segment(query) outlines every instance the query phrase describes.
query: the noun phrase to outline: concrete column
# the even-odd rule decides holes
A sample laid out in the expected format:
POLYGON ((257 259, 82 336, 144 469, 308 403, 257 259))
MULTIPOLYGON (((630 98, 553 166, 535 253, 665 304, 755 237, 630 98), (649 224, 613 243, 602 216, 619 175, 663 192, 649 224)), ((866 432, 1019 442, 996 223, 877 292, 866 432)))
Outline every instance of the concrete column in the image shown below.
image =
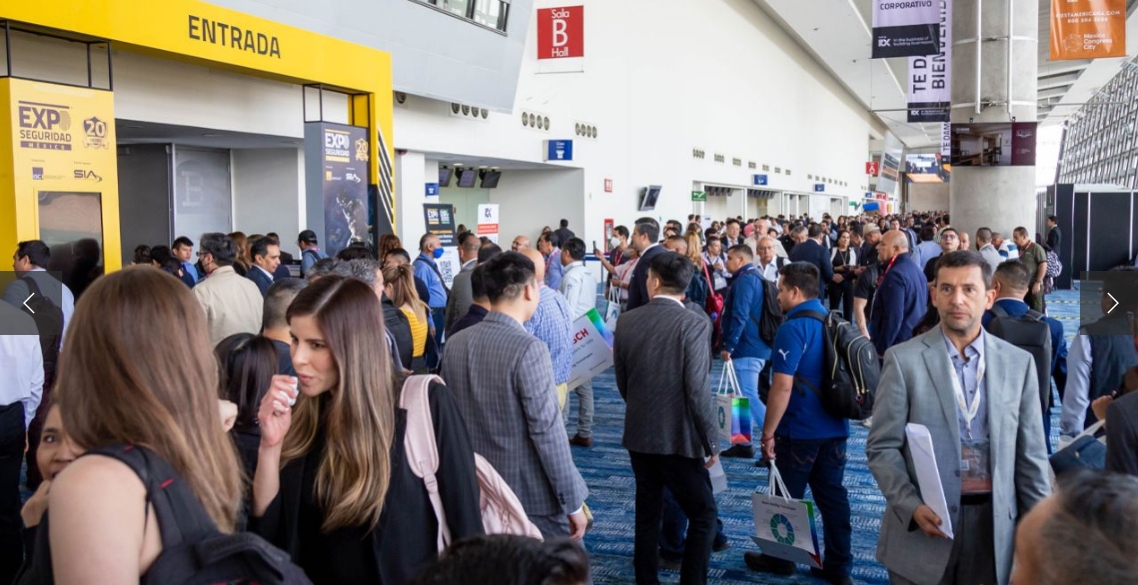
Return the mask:
MULTIPOLYGON (((951 121, 955 123, 1010 122, 1037 121, 1037 93, 1039 0, 955 0, 953 8, 952 91, 951 121), (995 39, 976 43, 977 36, 983 39, 995 39), (1011 90, 1009 97, 1009 74, 1011 90)), ((980 227, 989 227, 1002 233, 1010 241, 1012 228, 1023 225, 1033 234, 1036 218, 1035 167, 953 167, 949 206, 953 225, 972 234, 980 227)))
MULTIPOLYGON (((405 152, 396 156, 395 168, 396 232, 408 250, 417 248, 418 240, 425 232, 425 223, 422 204, 426 202, 425 187, 427 180, 425 154, 417 152, 405 152)), ((437 180, 437 163, 435 163, 435 172, 431 177, 431 183, 437 180)))

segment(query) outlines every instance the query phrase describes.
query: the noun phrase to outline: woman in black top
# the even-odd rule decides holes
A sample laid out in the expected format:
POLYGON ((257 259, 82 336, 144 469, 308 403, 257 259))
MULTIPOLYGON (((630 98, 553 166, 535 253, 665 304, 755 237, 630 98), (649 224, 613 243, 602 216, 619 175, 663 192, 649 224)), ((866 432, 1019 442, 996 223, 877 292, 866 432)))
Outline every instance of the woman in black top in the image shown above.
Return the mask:
MULTIPOLYGON (((375 334, 377 324, 382 327, 382 307, 371 288, 359 281, 327 275, 300 292, 288 309, 293 361, 300 389, 292 387, 290 377, 276 376, 258 411, 261 441, 254 485, 252 529, 292 555, 315 584, 362 584, 402 585, 437 557, 438 523, 423 483, 405 463, 405 411, 396 407, 401 386, 392 374, 383 336, 375 334)), ((431 384, 429 399, 439 456, 438 485, 447 522, 453 539, 483 533, 473 451, 460 414, 443 384, 431 384)))
POLYGON ((220 397, 237 405, 237 416, 231 434, 237 447, 246 476, 250 480, 255 472, 260 441, 260 431, 257 419, 257 413, 262 399, 278 369, 279 358, 272 341, 265 337, 246 333, 238 333, 224 339, 214 348, 219 370, 220 397))
POLYGON ((831 310, 842 310, 847 320, 851 317, 853 309, 853 287, 855 276, 855 271, 858 266, 857 252, 850 244, 852 235, 846 230, 841 230, 839 234, 837 245, 831 250, 831 260, 835 275, 841 275, 843 280, 840 284, 831 283, 827 286, 829 294, 831 310))

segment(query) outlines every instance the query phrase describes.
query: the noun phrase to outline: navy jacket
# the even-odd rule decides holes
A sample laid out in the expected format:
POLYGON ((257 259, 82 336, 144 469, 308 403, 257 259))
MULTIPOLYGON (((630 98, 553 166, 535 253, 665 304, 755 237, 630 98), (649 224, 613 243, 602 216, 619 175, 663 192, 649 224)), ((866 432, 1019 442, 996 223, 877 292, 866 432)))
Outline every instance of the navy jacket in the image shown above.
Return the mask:
POLYGON ((625 311, 630 311, 644 305, 648 304, 649 300, 647 289, 648 270, 654 257, 659 254, 668 252, 663 246, 655 245, 644 252, 633 271, 633 275, 630 284, 628 300, 625 311))
POLYGON ((819 294, 819 298, 825 298, 826 285, 832 281, 834 274, 829 252, 815 240, 808 238, 805 242, 795 245, 788 255, 790 262, 806 262, 814 265, 819 269, 821 276, 819 294))
POLYGON ((734 358, 752 358, 769 359, 771 355, 771 347, 762 340, 759 327, 764 301, 764 288, 762 278, 753 264, 747 264, 734 274, 726 298, 722 324, 723 348, 734 358))
POLYGON ((924 274, 921 268, 912 258, 910 253, 903 253, 897 257, 892 267, 886 274, 875 294, 869 325, 869 331, 874 345, 879 356, 884 356, 886 350, 893 346, 911 339, 914 328, 922 321, 928 306, 929 292, 924 274))
POLYGON ((258 287, 263 297, 266 296, 269 288, 272 284, 274 280, 271 276, 265 274, 263 270, 255 266, 247 270, 246 277, 254 282, 258 287))

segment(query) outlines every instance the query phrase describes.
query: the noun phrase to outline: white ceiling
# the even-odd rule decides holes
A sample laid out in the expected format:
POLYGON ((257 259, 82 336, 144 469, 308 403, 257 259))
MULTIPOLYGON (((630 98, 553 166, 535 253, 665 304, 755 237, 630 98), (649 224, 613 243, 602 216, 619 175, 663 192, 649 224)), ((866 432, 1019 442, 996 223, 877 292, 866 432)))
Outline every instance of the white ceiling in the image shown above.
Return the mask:
MULTIPOLYGON (((874 112, 883 123, 911 149, 939 147, 941 124, 912 124, 907 122, 907 94, 905 90, 908 60, 904 58, 881 60, 870 60, 871 38, 871 0, 752 0, 785 29, 868 109, 874 112)), ((1122 58, 1087 61, 1049 61, 1050 1, 1039 0, 1039 121, 1059 123, 1074 112, 1119 71, 1122 58)), ((1128 0, 1128 38, 1138 38, 1137 0, 1128 0)), ((1128 43, 1131 57, 1138 52, 1138 40, 1128 43)))

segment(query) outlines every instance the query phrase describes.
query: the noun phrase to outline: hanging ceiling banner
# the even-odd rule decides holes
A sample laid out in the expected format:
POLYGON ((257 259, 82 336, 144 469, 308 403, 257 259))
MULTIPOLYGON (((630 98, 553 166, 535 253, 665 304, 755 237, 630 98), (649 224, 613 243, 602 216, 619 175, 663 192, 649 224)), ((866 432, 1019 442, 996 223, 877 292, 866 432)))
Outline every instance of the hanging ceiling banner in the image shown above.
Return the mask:
POLYGON ((1126 56, 1126 0, 1051 0, 1050 60, 1076 60, 1126 56))
POLYGON ((901 164, 904 146, 902 142, 890 131, 886 136, 883 154, 876 185, 878 192, 884 193, 891 199, 895 199, 897 194, 897 185, 899 181, 901 164))
POLYGON ((940 0, 873 0, 872 10, 873 34, 872 59, 934 55, 940 53, 940 0))
POLYGON ((951 102, 951 51, 950 42, 952 38, 952 0, 939 0, 940 21, 939 30, 939 53, 931 56, 917 56, 909 58, 909 75, 908 122, 913 123, 936 122, 948 122, 951 102))

